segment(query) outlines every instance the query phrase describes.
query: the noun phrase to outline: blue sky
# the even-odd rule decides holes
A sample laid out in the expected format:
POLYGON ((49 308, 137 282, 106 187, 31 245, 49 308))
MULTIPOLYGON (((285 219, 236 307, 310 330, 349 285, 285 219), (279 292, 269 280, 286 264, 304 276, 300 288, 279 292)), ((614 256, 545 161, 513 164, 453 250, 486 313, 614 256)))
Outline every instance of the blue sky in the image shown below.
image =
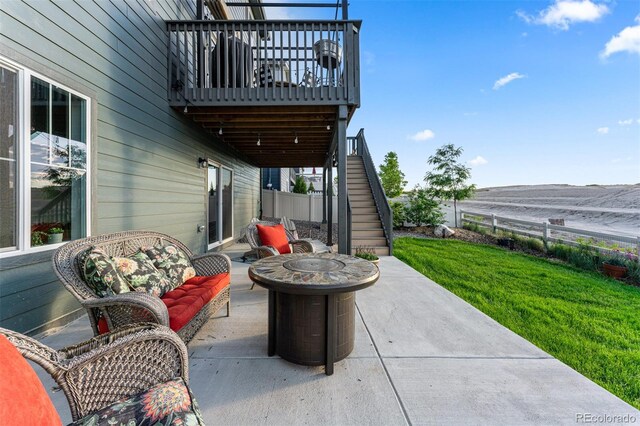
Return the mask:
MULTIPOLYGON (((636 0, 612 2, 581 0, 538 1, 410 1, 350 0, 350 18, 363 20, 361 36, 361 69, 362 105, 350 123, 349 134, 363 128, 377 166, 391 149, 396 152, 410 187, 420 182, 428 170, 427 159, 440 145, 451 143, 464 149, 462 160, 472 168, 472 181, 480 187, 520 184, 562 183, 579 185, 590 184, 640 183, 640 2, 636 0)), ((289 18, 319 12, 285 11, 289 18)))

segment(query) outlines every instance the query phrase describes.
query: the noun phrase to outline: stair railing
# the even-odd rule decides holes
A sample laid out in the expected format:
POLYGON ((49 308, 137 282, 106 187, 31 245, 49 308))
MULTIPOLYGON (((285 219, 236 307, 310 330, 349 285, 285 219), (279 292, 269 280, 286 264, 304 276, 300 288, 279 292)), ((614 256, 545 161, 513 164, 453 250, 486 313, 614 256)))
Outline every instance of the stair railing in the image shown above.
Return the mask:
POLYGON ((353 254, 351 250, 352 242, 352 209, 350 201, 348 194, 347 195, 347 253, 345 254, 351 255, 353 254))
POLYGON ((364 129, 360 129, 357 135, 349 139, 350 154, 360 156, 363 160, 364 169, 371 188, 375 203, 382 223, 386 241, 389 248, 389 254, 392 255, 393 249, 393 213, 389 204, 370 154, 364 135, 364 129))

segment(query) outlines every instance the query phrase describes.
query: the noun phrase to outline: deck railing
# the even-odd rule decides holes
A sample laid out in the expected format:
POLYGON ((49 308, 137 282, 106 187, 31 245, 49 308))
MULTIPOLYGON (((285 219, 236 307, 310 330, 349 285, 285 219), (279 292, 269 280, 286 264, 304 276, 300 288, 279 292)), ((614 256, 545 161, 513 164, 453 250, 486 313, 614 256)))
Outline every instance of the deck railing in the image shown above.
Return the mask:
POLYGON ((359 105, 359 33, 360 21, 167 21, 168 41, 168 99, 173 106, 249 105, 276 104, 340 104, 359 105))

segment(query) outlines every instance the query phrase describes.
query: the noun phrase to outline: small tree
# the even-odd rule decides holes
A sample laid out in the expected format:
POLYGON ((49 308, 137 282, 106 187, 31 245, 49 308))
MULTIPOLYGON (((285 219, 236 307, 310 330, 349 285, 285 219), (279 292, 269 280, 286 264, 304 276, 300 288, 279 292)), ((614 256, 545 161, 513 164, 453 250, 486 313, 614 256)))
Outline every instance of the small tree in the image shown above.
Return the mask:
POLYGON ((310 182, 308 189, 308 193, 311 194, 315 192, 315 190, 314 186, 312 182, 310 182))
POLYGON ((292 192, 295 193, 302 194, 306 194, 308 193, 307 186, 302 176, 298 176, 296 179, 292 192))
POLYGON ((455 226, 458 227, 457 218, 457 201, 469 198, 474 194, 476 186, 473 184, 467 186, 466 181, 471 177, 470 169, 457 161, 462 153, 462 148, 457 148, 452 144, 448 144, 437 149, 435 155, 430 156, 427 163, 433 166, 433 170, 427 173, 424 179, 428 186, 428 189, 431 195, 442 200, 453 200, 454 206, 454 210, 455 226))
POLYGON ((397 201, 392 201, 389 203, 393 214, 393 229, 401 228, 404 224, 406 218, 405 211, 406 209, 404 203, 397 201))
POLYGON ((394 198, 402 194, 402 192, 407 183, 404 179, 405 175, 400 169, 397 154, 394 152, 390 152, 385 155, 384 163, 379 166, 379 174, 383 188, 387 197, 390 198, 394 198))
POLYGON ((405 214, 406 220, 418 226, 427 225, 431 225, 435 226, 444 223, 444 213, 441 211, 439 202, 433 198, 429 191, 416 185, 416 186, 409 194, 409 201, 405 208, 405 214))

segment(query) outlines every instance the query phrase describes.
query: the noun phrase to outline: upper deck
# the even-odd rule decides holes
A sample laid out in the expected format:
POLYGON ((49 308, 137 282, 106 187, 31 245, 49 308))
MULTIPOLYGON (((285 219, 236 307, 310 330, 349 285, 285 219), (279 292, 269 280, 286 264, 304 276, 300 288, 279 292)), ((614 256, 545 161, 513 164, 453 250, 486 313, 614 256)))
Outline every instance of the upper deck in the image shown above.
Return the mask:
POLYGON ((195 106, 224 107, 291 105, 346 105, 357 107, 360 101, 359 84, 360 65, 359 60, 359 35, 360 21, 167 21, 169 42, 168 63, 168 99, 173 107, 195 106))

